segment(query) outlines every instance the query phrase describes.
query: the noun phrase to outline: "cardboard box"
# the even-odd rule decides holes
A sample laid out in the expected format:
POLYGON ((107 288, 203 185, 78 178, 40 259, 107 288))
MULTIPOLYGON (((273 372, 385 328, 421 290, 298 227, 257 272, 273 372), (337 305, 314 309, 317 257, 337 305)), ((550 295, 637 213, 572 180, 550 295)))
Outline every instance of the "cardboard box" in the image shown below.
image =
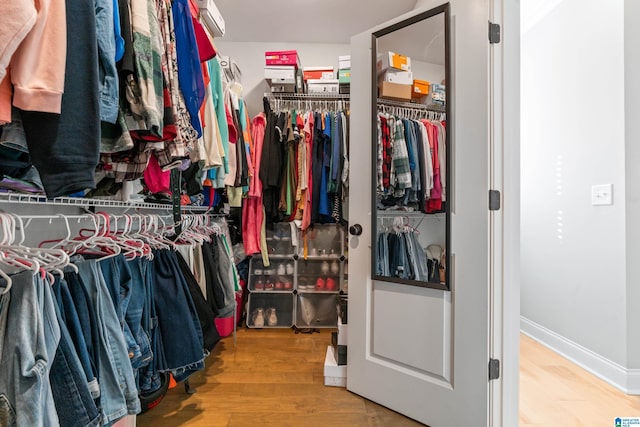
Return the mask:
POLYGON ((283 65, 294 66, 300 69, 300 61, 296 50, 289 50, 287 51, 273 51, 265 52, 265 65, 283 65))
POLYGON ((333 67, 325 66, 320 66, 316 67, 304 67, 304 80, 315 80, 320 79, 331 80, 335 79, 335 75, 333 67))
POLYGON ((379 74, 390 68, 392 68, 401 71, 411 71, 411 58, 407 56, 397 53, 389 51, 382 54, 378 55, 377 62, 377 69, 379 74))
POLYGON ((412 98, 421 98, 428 95, 429 91, 430 84, 428 81, 420 80, 417 79, 413 81, 412 90, 412 98))
POLYGON ((383 81, 379 83, 379 97, 403 101, 407 101, 411 100, 412 86, 383 81))
POLYGON ((272 80, 277 79, 287 79, 294 80, 296 77, 296 66, 264 66, 264 78, 272 80))
POLYGON ((307 82, 307 87, 308 93, 339 93, 339 81, 336 79, 331 80, 325 79, 308 79, 307 82))
POLYGON ((338 72, 338 79, 340 84, 350 84, 351 70, 349 69, 340 69, 338 72))
POLYGON ((383 81, 401 84, 408 85, 413 85, 413 74, 412 72, 393 70, 395 69, 388 69, 379 77, 383 81))

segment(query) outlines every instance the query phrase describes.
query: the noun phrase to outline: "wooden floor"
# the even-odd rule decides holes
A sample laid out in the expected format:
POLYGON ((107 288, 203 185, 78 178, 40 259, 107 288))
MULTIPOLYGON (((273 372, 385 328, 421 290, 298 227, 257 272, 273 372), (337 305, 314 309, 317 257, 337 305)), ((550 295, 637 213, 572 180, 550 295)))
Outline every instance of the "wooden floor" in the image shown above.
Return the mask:
POLYGON ((628 396, 528 337, 521 334, 520 387, 520 426, 606 427, 613 427, 615 417, 640 417, 640 396, 628 396))
MULTIPOLYGON (((312 334, 295 334, 290 330, 266 330, 240 329, 235 349, 231 336, 222 340, 207 361, 207 369, 191 377, 191 384, 197 390, 194 395, 186 395, 182 384, 170 391, 158 407, 138 418, 138 426, 194 426, 323 426, 416 426, 420 424, 338 387, 323 386, 323 365, 330 334, 327 330, 312 334)), ((527 337, 521 336, 520 426, 612 427, 615 416, 640 416, 640 397, 629 397, 527 337)))

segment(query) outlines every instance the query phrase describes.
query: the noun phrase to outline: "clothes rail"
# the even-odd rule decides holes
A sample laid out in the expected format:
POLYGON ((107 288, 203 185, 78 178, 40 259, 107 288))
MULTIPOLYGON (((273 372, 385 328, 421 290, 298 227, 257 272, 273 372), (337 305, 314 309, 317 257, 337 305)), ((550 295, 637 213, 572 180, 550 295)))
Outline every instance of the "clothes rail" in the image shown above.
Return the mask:
POLYGON ((273 94, 267 93, 265 96, 274 110, 279 111, 291 109, 306 110, 315 110, 317 109, 333 111, 342 111, 349 108, 349 96, 338 94, 325 94, 321 93, 315 94, 273 94))
POLYGON ((378 98, 377 103, 378 112, 384 113, 406 118, 417 119, 425 118, 431 120, 445 120, 446 116, 446 107, 433 104, 428 105, 396 101, 386 99, 378 98))

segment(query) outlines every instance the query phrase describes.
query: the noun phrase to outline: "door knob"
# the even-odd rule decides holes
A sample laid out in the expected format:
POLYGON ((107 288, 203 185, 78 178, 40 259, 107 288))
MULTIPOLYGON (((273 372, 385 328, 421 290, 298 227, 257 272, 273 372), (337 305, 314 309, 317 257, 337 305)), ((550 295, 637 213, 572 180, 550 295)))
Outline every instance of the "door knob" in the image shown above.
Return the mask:
POLYGON ((361 235, 363 230, 361 225, 359 224, 355 224, 351 226, 350 225, 349 231, 351 235, 355 236, 359 236, 361 235))

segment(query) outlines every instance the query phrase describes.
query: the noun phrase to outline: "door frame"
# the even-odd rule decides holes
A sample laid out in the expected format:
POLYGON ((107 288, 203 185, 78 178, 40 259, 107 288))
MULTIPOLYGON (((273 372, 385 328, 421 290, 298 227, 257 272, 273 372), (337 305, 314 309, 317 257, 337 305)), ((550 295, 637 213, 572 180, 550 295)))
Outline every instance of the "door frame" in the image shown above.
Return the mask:
POLYGON ((491 426, 514 426, 519 424, 520 296, 520 80, 520 2, 516 0, 490 0, 490 21, 500 25, 501 34, 499 43, 490 46, 490 93, 493 103, 490 113, 491 123, 490 127, 492 148, 492 188, 501 192, 501 209, 491 214, 492 254, 490 263, 493 307, 490 311, 490 357, 499 359, 501 381, 491 381, 490 386, 490 417, 489 422, 491 426))

